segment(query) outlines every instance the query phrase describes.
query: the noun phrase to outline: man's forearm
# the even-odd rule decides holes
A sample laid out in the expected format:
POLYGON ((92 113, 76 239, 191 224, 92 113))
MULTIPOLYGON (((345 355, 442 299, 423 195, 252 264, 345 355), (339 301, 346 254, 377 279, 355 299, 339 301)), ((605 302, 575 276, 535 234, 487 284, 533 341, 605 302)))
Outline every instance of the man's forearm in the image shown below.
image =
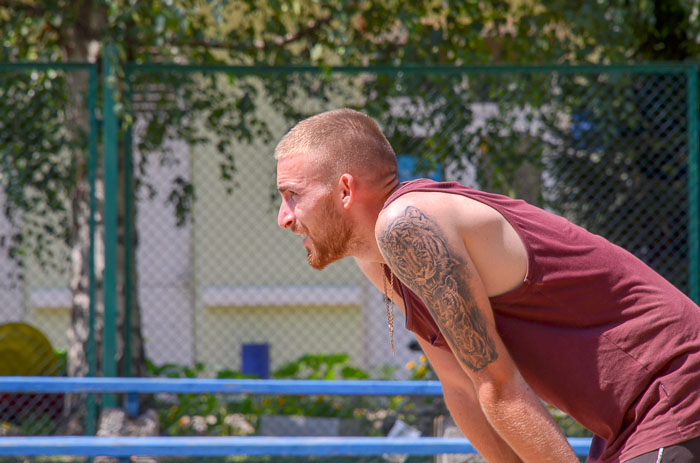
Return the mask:
POLYGON ((489 383, 481 384, 478 390, 479 401, 484 414, 495 430, 519 456, 525 462, 577 463, 579 461, 562 433, 546 409, 536 397, 522 379, 521 377, 508 385, 497 387, 489 383))
POLYGON ((463 388, 470 386, 453 387, 443 384, 444 396, 446 404, 454 421, 459 428, 485 459, 490 462, 509 463, 522 463, 522 461, 514 451, 500 436, 485 417, 476 400, 473 390, 467 391, 463 388))

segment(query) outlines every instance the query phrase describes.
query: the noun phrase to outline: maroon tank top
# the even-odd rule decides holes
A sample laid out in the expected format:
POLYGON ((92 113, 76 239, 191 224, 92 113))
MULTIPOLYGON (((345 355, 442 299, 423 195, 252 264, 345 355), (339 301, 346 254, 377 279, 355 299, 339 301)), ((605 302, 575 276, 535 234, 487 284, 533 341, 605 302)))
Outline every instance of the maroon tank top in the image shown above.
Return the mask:
MULTIPOLYGON (((499 212, 515 228, 528 252, 528 269, 522 285, 508 293, 490 298, 497 330, 524 378, 540 398, 566 412, 595 434, 588 462, 617 462, 700 435, 700 308, 681 292, 629 252, 561 217, 518 200, 469 188, 457 183, 441 183, 421 179, 403 183, 386 201, 385 207, 401 195, 411 192, 436 192, 462 195, 487 205, 499 212)), ((395 291, 405 300, 407 328, 439 348, 450 349, 426 307, 411 290, 395 278, 395 291)))

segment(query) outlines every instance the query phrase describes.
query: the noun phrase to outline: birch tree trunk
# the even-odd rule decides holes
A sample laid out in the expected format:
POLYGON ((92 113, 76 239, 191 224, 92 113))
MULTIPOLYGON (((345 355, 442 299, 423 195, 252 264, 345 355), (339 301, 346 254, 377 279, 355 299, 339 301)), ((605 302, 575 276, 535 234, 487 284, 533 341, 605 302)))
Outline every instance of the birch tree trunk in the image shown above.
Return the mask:
MULTIPOLYGON (((90 120, 86 97, 89 86, 88 72, 70 72, 67 81, 69 119, 73 127, 84 128, 85 133, 77 136, 82 137, 84 150, 79 149, 72 153, 72 161, 76 175, 75 185, 70 199, 72 219, 71 242, 71 270, 70 287, 72 295, 71 324, 68 334, 68 376, 85 376, 89 373, 88 350, 88 340, 90 328, 90 299, 89 294, 90 272, 90 230, 89 226, 90 210, 90 188, 88 174, 87 136, 89 132, 90 120)), ((136 275, 135 247, 136 239, 131 250, 133 264, 131 326, 130 333, 124 333, 124 284, 126 277, 123 264, 125 254, 124 237, 135 230, 124 230, 124 199, 121 193, 118 202, 120 211, 117 248, 117 277, 118 287, 117 318, 118 374, 123 375, 127 361, 132 375, 145 375, 145 358, 142 339, 136 275), (131 359, 123 359, 124 336, 129 336, 132 347, 131 359)), ((98 59, 97 41, 104 27, 105 10, 103 5, 93 2, 82 2, 79 22, 64 35, 65 61, 94 62, 98 59)), ((96 199, 94 258, 95 298, 95 316, 94 323, 96 376, 102 371, 102 335, 104 324, 103 277, 105 263, 103 223, 101 210, 104 201, 103 172, 98 170, 95 195, 96 199)), ((82 434, 86 409, 84 396, 67 396, 64 411, 64 431, 71 434, 82 434)), ((118 173, 120 186, 124 186, 124 170, 122 161, 118 173)))
MULTIPOLYGON (((70 285, 72 305, 71 310, 71 324, 68 331, 67 371, 68 376, 87 376, 89 372, 88 351, 88 341, 90 329, 90 296, 89 292, 90 276, 90 211, 89 156, 88 139, 91 128, 87 97, 89 86, 89 74, 84 71, 68 73, 67 84, 67 112, 78 139, 82 142, 75 145, 79 147, 73 152, 71 161, 75 171, 75 182, 71 197, 71 228, 70 250, 71 266, 70 285)), ((95 337, 95 356, 97 371, 99 371, 101 322, 104 310, 100 291, 104 266, 104 255, 101 237, 101 213, 102 195, 96 190, 94 259, 95 263, 94 273, 96 290, 94 303, 95 311, 94 329, 95 337)), ((93 13, 86 11, 87 28, 78 31, 78 26, 66 33, 64 48, 66 61, 93 62, 97 56, 89 56, 89 35, 101 26, 93 13)), ((64 432, 71 434, 82 434, 86 412, 85 395, 66 395, 64 406, 64 432)))

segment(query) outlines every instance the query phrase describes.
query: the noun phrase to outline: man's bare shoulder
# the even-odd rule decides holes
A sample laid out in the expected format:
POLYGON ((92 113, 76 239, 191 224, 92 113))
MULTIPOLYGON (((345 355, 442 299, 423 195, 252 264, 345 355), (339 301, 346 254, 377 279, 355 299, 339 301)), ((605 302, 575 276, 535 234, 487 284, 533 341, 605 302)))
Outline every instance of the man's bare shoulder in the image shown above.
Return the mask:
POLYGON ((501 294, 513 289, 521 284, 526 273, 528 257, 526 249, 516 230, 512 226, 500 213, 491 207, 474 199, 461 195, 439 192, 412 192, 399 197, 382 211, 377 222, 375 233, 377 238, 398 220, 410 227, 414 223, 418 232, 419 222, 410 218, 428 217, 432 223, 448 236, 456 237, 467 251, 480 274, 489 296, 501 294))
POLYGON ((385 226, 399 216, 405 214, 407 209, 414 208, 431 217, 443 226, 457 226, 461 233, 472 231, 476 231, 481 228, 505 220, 498 212, 489 206, 471 198, 462 195, 440 192, 411 192, 402 195, 381 211, 378 220, 378 226, 385 226))

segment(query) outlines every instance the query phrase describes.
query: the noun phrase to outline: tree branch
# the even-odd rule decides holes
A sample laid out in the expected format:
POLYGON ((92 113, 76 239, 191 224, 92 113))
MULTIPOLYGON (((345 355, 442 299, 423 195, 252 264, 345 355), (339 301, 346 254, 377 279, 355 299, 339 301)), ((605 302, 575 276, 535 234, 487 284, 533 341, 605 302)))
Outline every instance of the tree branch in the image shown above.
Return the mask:
POLYGON ((40 16, 46 13, 46 9, 36 4, 30 4, 17 0, 0 0, 0 8, 7 8, 13 10, 23 10, 35 16, 40 16))
MULTIPOLYGON (((332 15, 329 15, 319 18, 311 24, 294 34, 287 34, 286 36, 273 38, 271 42, 276 46, 281 47, 299 40, 311 34, 332 20, 332 15)), ((260 41, 256 41, 255 45, 258 50, 263 50, 269 47, 269 42, 260 41)))
MULTIPOLYGON (((268 41, 259 40, 253 43, 253 47, 257 50, 261 51, 268 50, 273 47, 282 47, 308 36, 326 24, 333 18, 330 15, 319 18, 307 27, 293 34, 275 37, 268 41)), ((208 49, 220 49, 225 50, 236 49, 240 49, 241 45, 240 43, 225 41, 197 40, 190 40, 186 41, 174 42, 168 41, 165 45, 191 48, 196 47, 200 47, 208 49)), ((152 51, 157 52, 161 47, 154 47, 152 51)), ((140 48, 142 50, 152 48, 148 46, 140 48)))

